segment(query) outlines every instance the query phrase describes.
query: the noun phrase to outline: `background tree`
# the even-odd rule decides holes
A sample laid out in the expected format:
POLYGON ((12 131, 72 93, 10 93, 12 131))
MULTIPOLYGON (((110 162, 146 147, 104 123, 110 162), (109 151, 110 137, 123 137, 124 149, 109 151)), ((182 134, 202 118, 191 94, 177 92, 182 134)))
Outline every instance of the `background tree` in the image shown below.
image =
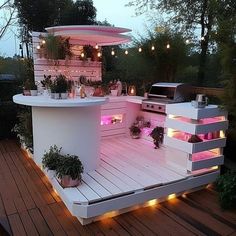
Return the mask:
POLYGON ((158 10, 158 12, 164 12, 167 16, 169 20, 173 23, 175 27, 185 31, 185 33, 189 35, 193 35, 200 26, 200 33, 201 37, 200 44, 200 50, 199 64, 198 75, 198 84, 201 86, 205 78, 206 64, 207 55, 212 34, 212 32, 215 26, 217 13, 216 8, 217 0, 191 0, 193 1, 185 0, 164 0, 166 1, 158 0, 136 0, 129 2, 128 6, 135 6, 136 10, 139 14, 151 9, 154 10, 158 10))
POLYGON ((0 3, 0 39, 4 36, 6 32, 8 27, 13 24, 13 23, 15 19, 15 8, 12 2, 12 0, 4 0, 4 1, 0 3))

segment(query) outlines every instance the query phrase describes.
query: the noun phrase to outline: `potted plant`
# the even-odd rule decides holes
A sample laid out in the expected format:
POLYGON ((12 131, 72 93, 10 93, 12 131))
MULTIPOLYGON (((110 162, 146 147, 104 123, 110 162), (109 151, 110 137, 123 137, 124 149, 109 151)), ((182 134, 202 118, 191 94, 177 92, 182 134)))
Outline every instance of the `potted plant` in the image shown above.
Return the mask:
POLYGON ((31 96, 37 96, 38 90, 37 89, 37 85, 33 82, 31 82, 30 87, 30 92, 31 96))
POLYGON ((45 39, 45 44, 42 48, 44 56, 48 59, 57 60, 62 59, 71 58, 72 54, 70 47, 69 38, 65 38, 60 36, 55 36, 51 34, 49 34, 45 39))
POLYGON ((83 48, 83 50, 85 53, 85 55, 88 61, 94 60, 93 59, 93 54, 94 50, 93 46, 89 45, 85 45, 83 48))
POLYGON ((135 139, 136 139, 140 138, 141 130, 137 125, 134 124, 130 127, 129 128, 131 137, 135 139))
POLYGON ((28 79, 24 82, 23 87, 23 95, 26 96, 30 96, 31 95, 30 91, 31 87, 31 83, 29 79, 28 79))
POLYGON ((44 169, 45 169, 47 174, 49 178, 53 178, 56 170, 60 163, 61 159, 61 148, 58 148, 55 144, 54 146, 50 146, 50 147, 49 151, 45 153, 42 159, 42 165, 44 169))
MULTIPOLYGON (((52 87, 57 95, 58 93, 60 98, 65 99, 68 97, 68 84, 66 76, 65 76, 61 74, 58 76, 56 76, 56 78, 54 82, 52 87)), ((56 96, 55 99, 57 99, 58 98, 56 94, 55 96, 56 96)))
POLYGON ((60 179, 60 183, 64 188, 69 187, 74 187, 78 186, 81 182, 82 178, 81 174, 83 173, 83 166, 78 156, 74 155, 70 155, 69 154, 62 156, 60 163, 56 169, 56 174, 59 179, 60 179))
POLYGON ((153 142, 155 146, 154 148, 156 149, 159 148, 161 143, 163 143, 164 133, 164 129, 165 128, 161 127, 158 126, 154 128, 150 134, 150 135, 153 139, 153 142))

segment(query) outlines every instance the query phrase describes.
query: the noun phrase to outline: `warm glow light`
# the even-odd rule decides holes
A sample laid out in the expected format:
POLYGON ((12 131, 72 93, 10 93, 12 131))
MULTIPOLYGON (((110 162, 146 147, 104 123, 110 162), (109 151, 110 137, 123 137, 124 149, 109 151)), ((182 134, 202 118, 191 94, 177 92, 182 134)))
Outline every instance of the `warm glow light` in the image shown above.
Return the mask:
POLYGON ((168 128, 167 133, 168 138, 169 137, 173 137, 174 133, 174 129, 170 128, 168 128))
POLYGON ((101 57, 101 52, 98 52, 97 55, 99 57, 101 57))
POLYGON ((82 51, 81 56, 83 59, 85 55, 82 51))
POLYGON ((170 48, 170 44, 168 43, 166 46, 167 50, 168 49, 170 48))
POLYGON ((42 44, 45 44, 47 42, 44 40, 42 40, 42 44))
POLYGON ((96 49, 100 48, 99 47, 96 43, 95 48, 96 49))
POLYGON ((115 54, 115 53, 114 49, 112 49, 111 54, 113 57, 115 54))
POLYGON ((140 52, 142 52, 142 48, 140 46, 138 50, 140 52))
POLYGON ((156 199, 154 199, 147 202, 148 207, 149 206, 152 206, 157 204, 158 202, 158 200, 156 199))
POLYGON ((216 166, 211 167, 212 170, 216 170, 220 167, 216 166))
POLYGON ((220 134, 220 138, 225 138, 224 130, 223 132, 221 129, 220 134))
POLYGON ((186 194, 182 194, 183 199, 184 198, 187 198, 186 194))
POLYGON ((202 42, 204 40, 206 39, 203 37, 201 37, 202 42))
POLYGON ((191 43, 190 42, 190 40, 188 39, 184 42, 187 44, 191 43))
POLYGON ((171 194, 169 195, 168 195, 167 199, 170 200, 174 198, 176 198, 176 194, 171 194))
POLYGON ((37 45, 36 49, 37 48, 39 50, 41 48, 40 45, 37 45))
POLYGON ((125 54, 128 55, 128 50, 125 50, 125 54))
POLYGON ((153 47, 152 45, 151 50, 154 51, 155 49, 154 45, 153 47))

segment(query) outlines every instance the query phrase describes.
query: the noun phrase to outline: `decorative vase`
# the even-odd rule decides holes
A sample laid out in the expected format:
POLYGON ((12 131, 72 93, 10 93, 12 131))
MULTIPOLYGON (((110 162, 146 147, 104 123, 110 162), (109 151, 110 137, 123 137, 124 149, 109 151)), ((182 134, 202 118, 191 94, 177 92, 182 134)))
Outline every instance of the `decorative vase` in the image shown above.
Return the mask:
POLYGON ((116 90, 111 90, 111 95, 113 96, 117 96, 118 92, 117 88, 116 90))
POLYGON ((31 97, 32 96, 37 96, 38 90, 30 90, 31 97))
POLYGON ((61 184, 63 188, 71 187, 75 187, 79 185, 81 183, 80 179, 76 179, 74 180, 68 175, 66 175, 62 177, 60 181, 60 185, 61 184))
POLYGON ((23 95, 26 96, 30 96, 31 95, 30 90, 23 90, 23 95))

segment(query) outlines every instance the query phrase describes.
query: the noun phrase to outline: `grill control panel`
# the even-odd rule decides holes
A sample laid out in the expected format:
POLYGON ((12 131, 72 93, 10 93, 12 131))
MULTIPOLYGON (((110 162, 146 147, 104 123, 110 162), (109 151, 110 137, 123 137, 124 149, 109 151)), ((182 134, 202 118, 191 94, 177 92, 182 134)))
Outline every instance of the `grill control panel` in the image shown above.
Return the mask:
POLYGON ((143 102, 142 104, 142 108, 143 110, 147 110, 156 112, 165 113, 165 105, 163 104, 156 104, 150 103, 146 102, 148 103, 143 102))

